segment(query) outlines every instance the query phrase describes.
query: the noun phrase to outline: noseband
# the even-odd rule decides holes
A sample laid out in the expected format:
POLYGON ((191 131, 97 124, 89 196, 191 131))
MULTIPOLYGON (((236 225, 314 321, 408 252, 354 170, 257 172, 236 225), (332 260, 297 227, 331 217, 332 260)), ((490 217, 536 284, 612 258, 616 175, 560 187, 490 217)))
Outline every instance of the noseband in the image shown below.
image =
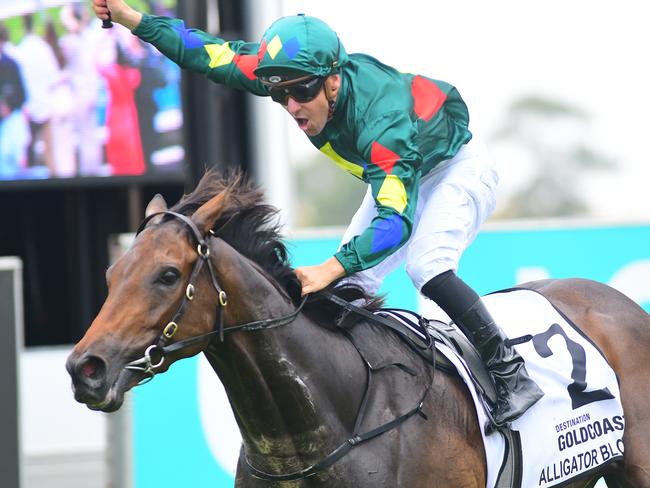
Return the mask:
POLYGON ((302 309, 308 296, 305 296, 295 311, 282 317, 249 322, 224 328, 224 310, 228 303, 227 295, 218 282, 210 256, 210 250, 207 240, 217 235, 211 230, 208 235, 203 236, 193 221, 186 216, 172 211, 165 211, 152 214, 144 219, 136 233, 137 236, 155 216, 168 216, 179 220, 189 228, 194 239, 197 243, 198 258, 193 268, 181 302, 176 312, 164 328, 156 343, 148 346, 142 357, 126 364, 125 369, 139 371, 147 375, 139 384, 143 384, 152 380, 156 373, 155 369, 160 368, 168 354, 184 349, 218 335, 223 343, 225 333, 239 331, 249 331, 272 328, 288 324, 294 321, 302 309), (194 284, 205 264, 207 268, 212 286, 217 295, 217 317, 215 326, 213 331, 169 344, 171 340, 179 329, 180 321, 190 302, 195 298, 196 288, 194 284))

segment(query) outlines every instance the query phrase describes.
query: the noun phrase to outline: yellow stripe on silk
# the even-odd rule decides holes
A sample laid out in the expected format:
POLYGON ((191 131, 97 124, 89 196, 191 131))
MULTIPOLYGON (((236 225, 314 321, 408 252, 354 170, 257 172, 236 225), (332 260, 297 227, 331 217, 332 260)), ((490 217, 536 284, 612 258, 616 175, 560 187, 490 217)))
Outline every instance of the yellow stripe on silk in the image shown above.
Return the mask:
POLYGON ((230 64, 235 56, 235 52, 229 47, 229 43, 225 42, 224 44, 213 44, 205 45, 204 47, 208 54, 210 58, 209 68, 214 68, 225 65, 230 64))
POLYGON ((387 175, 379 191, 377 198, 378 202, 383 206, 386 206, 394 209, 401 214, 406 206, 407 204, 407 194, 404 186, 401 180, 396 175, 387 175))
POLYGON ((364 178, 363 177, 363 168, 358 165, 348 161, 341 156, 334 150, 329 142, 320 148, 320 151, 326 155, 330 158, 340 167, 360 179, 364 178))

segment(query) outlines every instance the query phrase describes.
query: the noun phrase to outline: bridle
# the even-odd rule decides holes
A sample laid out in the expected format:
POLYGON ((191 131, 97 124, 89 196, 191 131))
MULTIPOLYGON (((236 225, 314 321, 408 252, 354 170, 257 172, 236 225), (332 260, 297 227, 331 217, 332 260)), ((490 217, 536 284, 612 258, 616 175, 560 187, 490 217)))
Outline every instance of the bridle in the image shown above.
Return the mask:
MULTIPOLYGON (((156 374, 155 369, 163 365, 166 355, 218 336, 223 343, 225 334, 237 331, 253 331, 272 328, 290 324, 298 317, 309 296, 305 295, 294 311, 282 317, 253 321, 224 328, 224 308, 228 305, 227 295, 218 282, 210 256, 210 252, 207 240, 217 235, 211 230, 207 236, 203 236, 193 221, 186 216, 172 211, 164 211, 151 214, 144 219, 135 235, 140 233, 155 216, 168 216, 179 220, 189 228, 197 244, 198 258, 190 275, 189 281, 180 305, 170 322, 166 325, 156 343, 148 346, 142 357, 126 364, 125 369, 136 370, 147 375, 139 384, 151 381, 156 374), (204 265, 207 267, 212 286, 217 294, 217 320, 213 331, 172 343, 170 341, 179 329, 179 323, 190 302, 195 298, 196 289, 194 284, 204 265)), ((395 428, 417 413, 426 421, 427 417, 422 410, 424 403, 433 383, 433 375, 430 375, 429 383, 416 406, 407 412, 367 432, 359 433, 366 414, 373 374, 394 365, 412 376, 416 376, 415 372, 403 364, 389 362, 378 365, 372 365, 343 324, 350 314, 357 315, 384 325, 400 335, 404 334, 385 318, 355 306, 329 292, 323 291, 322 295, 342 308, 342 312, 336 324, 350 341, 359 354, 367 372, 366 388, 357 415, 352 435, 317 463, 297 471, 284 474, 269 473, 253 466, 244 451, 243 458, 245 467, 252 476, 267 481, 292 481, 310 477, 331 466, 347 454, 350 450, 395 428)), ((428 340, 418 353, 435 365, 433 338, 428 334, 428 340)))
POLYGON ((144 219, 136 233, 137 236, 155 216, 168 216, 179 220, 189 228, 194 239, 198 243, 196 249, 198 256, 191 273, 181 303, 172 318, 163 329, 161 334, 155 343, 147 347, 142 357, 126 364, 125 369, 140 371, 146 375, 138 384, 143 384, 152 380, 156 373, 156 369, 162 366, 167 355, 213 338, 218 335, 222 343, 225 334, 237 331, 250 331, 278 327, 293 322, 301 311, 307 299, 306 295, 302 300, 296 310, 282 317, 249 322, 224 328, 224 310, 228 303, 227 295, 218 282, 210 256, 210 249, 207 240, 217 235, 211 230, 208 235, 203 236, 193 221, 187 216, 171 211, 164 211, 151 214, 144 219), (196 296, 196 288, 194 284, 204 266, 207 268, 212 287, 217 293, 217 317, 214 329, 210 332, 171 343, 170 342, 180 328, 180 321, 188 306, 196 296))

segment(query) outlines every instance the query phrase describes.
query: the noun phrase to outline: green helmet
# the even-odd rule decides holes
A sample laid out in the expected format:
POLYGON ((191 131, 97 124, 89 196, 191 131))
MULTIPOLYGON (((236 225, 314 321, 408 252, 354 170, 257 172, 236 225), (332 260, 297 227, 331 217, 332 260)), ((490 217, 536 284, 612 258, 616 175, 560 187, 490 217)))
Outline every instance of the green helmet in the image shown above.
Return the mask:
POLYGON ((259 78, 273 83, 285 81, 307 75, 327 76, 335 72, 348 61, 347 55, 335 32, 324 22, 316 18, 301 14, 293 16, 280 18, 273 23, 263 35, 258 53, 259 64, 253 73, 259 78))

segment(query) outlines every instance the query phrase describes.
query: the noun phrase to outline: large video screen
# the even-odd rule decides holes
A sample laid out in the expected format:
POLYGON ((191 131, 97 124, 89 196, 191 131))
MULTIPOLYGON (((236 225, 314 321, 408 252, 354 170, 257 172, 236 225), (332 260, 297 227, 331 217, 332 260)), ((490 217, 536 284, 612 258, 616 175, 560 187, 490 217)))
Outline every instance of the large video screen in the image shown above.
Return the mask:
MULTIPOLYGON (((95 181, 116 181, 115 176, 148 180, 182 180, 184 159, 179 68, 156 50, 116 23, 112 29, 104 29, 85 1, 57 0, 12 0, 0 2, 0 185, 19 182, 37 184, 44 181, 64 181, 73 183, 95 181)), ((174 15, 176 0, 131 1, 139 10, 160 15, 174 15)))

